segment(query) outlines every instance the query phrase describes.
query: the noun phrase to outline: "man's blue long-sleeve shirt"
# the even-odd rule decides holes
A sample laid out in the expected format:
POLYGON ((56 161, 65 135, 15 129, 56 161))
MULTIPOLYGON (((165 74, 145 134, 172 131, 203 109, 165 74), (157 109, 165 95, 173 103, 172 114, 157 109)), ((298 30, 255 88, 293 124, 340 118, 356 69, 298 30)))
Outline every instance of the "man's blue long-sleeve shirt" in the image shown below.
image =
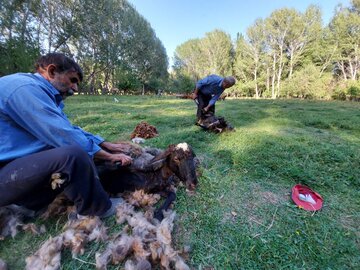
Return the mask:
POLYGON ((98 145, 105 140, 99 136, 95 136, 87 132, 76 126, 72 125, 62 110, 64 106, 62 98, 58 90, 51 85, 48 81, 39 74, 21 73, 0 77, 0 161, 7 161, 48 149, 69 145, 78 145, 91 156, 92 156, 101 149, 98 145))
POLYGON ((212 96, 211 100, 209 101, 209 105, 211 106, 215 104, 215 103, 224 91, 225 90, 222 86, 222 85, 224 78, 214 74, 206 77, 200 80, 196 83, 196 87, 202 94, 212 96))

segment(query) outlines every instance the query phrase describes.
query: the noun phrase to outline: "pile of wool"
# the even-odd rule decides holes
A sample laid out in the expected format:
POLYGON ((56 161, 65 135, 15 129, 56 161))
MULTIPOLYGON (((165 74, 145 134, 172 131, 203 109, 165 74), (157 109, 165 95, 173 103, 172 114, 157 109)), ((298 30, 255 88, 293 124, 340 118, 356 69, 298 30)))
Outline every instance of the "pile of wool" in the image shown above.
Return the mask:
POLYGON ((102 221, 97 217, 82 217, 75 220, 71 220, 66 223, 64 227, 64 232, 54 237, 51 237, 41 245, 41 247, 32 255, 26 258, 26 270, 34 270, 41 269, 56 270, 61 268, 61 251, 65 248, 70 248, 73 257, 84 254, 86 243, 93 241, 105 241, 108 239, 107 230, 102 221))
POLYGON ((144 121, 143 121, 137 125, 132 133, 130 137, 131 139, 136 138, 141 138, 145 139, 152 138, 158 136, 158 133, 156 127, 151 125, 144 121))
POLYGON ((120 234, 108 243, 104 251, 96 253, 96 269, 101 270, 107 269, 107 264, 117 265, 121 263, 125 265, 125 270, 136 269, 156 269, 158 268, 165 269, 190 270, 183 257, 187 251, 183 250, 182 251, 176 250, 172 247, 172 240, 171 233, 173 229, 176 215, 175 211, 169 210, 164 213, 165 218, 160 222, 151 215, 141 212, 136 212, 133 205, 127 203, 123 203, 117 207, 117 223, 122 224, 126 224, 120 234))
MULTIPOLYGON (((97 217, 78 217, 66 223, 61 233, 46 240, 34 254, 26 258, 26 270, 44 269, 53 270, 61 269, 61 254, 64 249, 70 249, 72 254, 73 258, 84 254, 89 242, 93 241, 106 243, 105 249, 95 254, 96 269, 107 269, 107 264, 118 265, 123 265, 125 270, 136 269, 167 269, 190 270, 189 266, 185 262, 185 258, 189 254, 189 249, 176 250, 172 245, 172 238, 171 234, 173 229, 176 213, 171 210, 164 212, 164 219, 160 222, 154 218, 154 205, 159 201, 159 196, 155 194, 146 194, 140 190, 123 196, 128 201, 121 204, 117 207, 116 220, 121 231, 115 231, 112 235, 108 235, 107 230, 102 220, 97 217)), ((42 216, 46 218, 57 216, 57 215, 67 213, 71 208, 64 197, 59 196, 53 206, 49 206, 48 212, 42 216), (64 212, 54 211, 55 206, 59 207, 64 212)), ((94 265, 94 263, 90 262, 88 263, 94 265)))
POLYGON ((8 205, 10 206, 0 207, 0 240, 4 240, 8 236, 15 237, 19 230, 30 232, 35 235, 39 235, 47 231, 44 225, 38 226, 33 223, 24 223, 29 218, 34 217, 34 211, 15 205, 8 205))

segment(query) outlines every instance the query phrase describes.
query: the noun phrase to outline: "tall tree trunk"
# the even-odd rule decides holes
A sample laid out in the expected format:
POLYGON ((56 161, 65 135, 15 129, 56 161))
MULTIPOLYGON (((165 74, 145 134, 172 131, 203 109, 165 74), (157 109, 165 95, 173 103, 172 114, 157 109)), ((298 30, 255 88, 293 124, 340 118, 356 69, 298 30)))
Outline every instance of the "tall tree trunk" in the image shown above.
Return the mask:
POLYGON ((23 8, 27 10, 25 11, 23 17, 24 15, 21 25, 21 34, 20 32, 21 40, 24 41, 25 41, 25 37, 27 29, 27 22, 30 11, 29 9, 23 8))
POLYGON ((347 81, 347 75, 345 69, 344 63, 341 59, 341 61, 339 61, 339 65, 343 75, 344 80, 347 81))
POLYGON ((255 67, 254 73, 255 89, 255 96, 257 100, 259 97, 258 89, 257 74, 257 67, 255 67))
POLYGON ((276 70, 276 55, 274 52, 273 57, 273 63, 272 78, 271 86, 272 88, 272 99, 275 99, 276 98, 275 91, 275 86, 276 70))
POLYGON ((268 65, 267 67, 266 75, 267 73, 266 78, 266 91, 268 92, 270 89, 270 69, 268 65))
POLYGON ((283 55, 282 48, 280 48, 280 53, 281 51, 279 58, 279 65, 277 77, 277 83, 276 92, 276 96, 277 98, 280 94, 280 91, 281 77, 284 65, 283 60, 283 55))
POLYGON ((294 59, 293 61, 294 55, 294 54, 292 50, 291 49, 290 56, 290 60, 289 69, 289 73, 288 78, 290 79, 292 77, 293 69, 293 65, 294 59))
POLYGON ((53 5, 52 3, 48 3, 49 14, 49 18, 48 41, 48 53, 50 53, 52 49, 52 42, 54 29, 54 10, 53 5))

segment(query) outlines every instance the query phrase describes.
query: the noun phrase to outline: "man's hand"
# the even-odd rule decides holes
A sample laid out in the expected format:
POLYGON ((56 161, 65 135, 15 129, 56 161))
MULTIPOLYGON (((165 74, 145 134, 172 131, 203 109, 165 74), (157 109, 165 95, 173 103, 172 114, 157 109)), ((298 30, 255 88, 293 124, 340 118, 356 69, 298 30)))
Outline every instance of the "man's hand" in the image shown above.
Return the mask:
POLYGON ((130 165, 132 163, 132 159, 131 157, 124 154, 111 154, 110 159, 111 162, 114 163, 118 162, 120 161, 123 166, 130 165))
POLYGON ((209 108, 209 106, 207 106, 203 108, 204 113, 205 112, 208 112, 209 108))
POLYGON ((120 162, 123 164, 121 165, 127 165, 131 164, 132 160, 132 158, 131 157, 121 153, 110 153, 102 149, 95 153, 94 158, 97 159, 102 160, 109 161, 113 163, 120 162))

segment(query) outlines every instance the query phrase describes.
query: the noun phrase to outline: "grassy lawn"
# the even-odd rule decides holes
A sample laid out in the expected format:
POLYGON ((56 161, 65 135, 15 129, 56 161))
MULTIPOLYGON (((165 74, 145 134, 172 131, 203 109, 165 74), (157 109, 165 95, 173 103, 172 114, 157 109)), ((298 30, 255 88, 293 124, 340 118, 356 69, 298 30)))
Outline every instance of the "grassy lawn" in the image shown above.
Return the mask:
MULTIPOLYGON (((195 125, 195 106, 194 101, 163 97, 117 97, 118 103, 110 96, 89 97, 78 96, 69 98, 66 102, 66 112, 73 123, 93 133, 98 134, 111 141, 128 139, 135 126, 143 120, 157 127, 160 137, 147 140, 145 145, 164 148, 171 144, 185 142, 190 144, 201 161, 202 174, 196 196, 188 197, 183 188, 179 189, 175 209, 178 214, 173 235, 176 247, 189 244, 192 249, 188 263, 195 269, 360 269, 360 104, 348 102, 297 101, 289 100, 229 100, 217 102, 217 115, 224 116, 236 128, 235 132, 217 135, 205 132, 195 125), (306 184, 323 196, 324 202, 323 210, 315 213, 296 208, 290 197, 291 187, 298 183, 306 184)), ((61 230, 64 220, 51 220, 45 223, 49 232, 42 236, 33 236, 28 233, 20 233, 13 239, 7 239, 0 242, 0 257, 9 263, 10 269, 24 269, 25 257, 36 251, 41 243, 51 234, 55 235, 61 230)), ((71 259, 69 252, 64 252, 63 269, 93 269, 92 265, 71 259)), ((96 251, 104 247, 100 244, 93 244, 80 259, 94 263, 96 251)), ((117 230, 114 220, 108 220, 107 225, 117 230)))

